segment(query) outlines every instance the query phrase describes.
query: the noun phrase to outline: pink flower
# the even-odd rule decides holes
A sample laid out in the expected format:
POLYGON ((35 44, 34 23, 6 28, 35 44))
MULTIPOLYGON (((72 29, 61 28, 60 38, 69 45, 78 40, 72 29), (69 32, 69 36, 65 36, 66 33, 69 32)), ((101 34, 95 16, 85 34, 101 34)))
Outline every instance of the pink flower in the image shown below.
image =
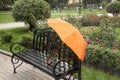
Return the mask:
POLYGON ((91 43, 91 39, 89 37, 87 40, 88 45, 89 44, 91 43))
POLYGON ((98 39, 100 38, 96 37, 96 41, 100 40, 98 39))
POLYGON ((112 50, 113 50, 117 49, 117 46, 112 46, 112 50))

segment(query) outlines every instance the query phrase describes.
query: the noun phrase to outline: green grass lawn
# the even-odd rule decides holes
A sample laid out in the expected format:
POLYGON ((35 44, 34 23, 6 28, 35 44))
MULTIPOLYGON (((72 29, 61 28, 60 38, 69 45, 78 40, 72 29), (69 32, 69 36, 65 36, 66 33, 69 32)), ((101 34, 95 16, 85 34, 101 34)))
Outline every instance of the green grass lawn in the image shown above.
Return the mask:
POLYGON ((116 28, 116 32, 119 33, 117 35, 117 39, 120 40, 120 28, 116 28))
POLYGON ((60 12, 59 12, 52 10, 51 17, 52 18, 61 18, 66 16, 67 15, 79 15, 79 12, 78 12, 74 10, 63 10, 60 12))
POLYGON ((82 66, 82 80, 120 80, 120 77, 113 76, 105 73, 100 70, 97 70, 93 68, 89 68, 85 66, 82 66))
POLYGON ((0 11, 0 23, 15 22, 14 18, 13 17, 11 12, 9 11, 0 11))
POLYGON ((89 9, 85 9, 84 11, 83 9, 81 13, 84 14, 105 14, 107 12, 105 10, 93 9, 90 11, 89 9))
POLYGON ((1 37, 5 34, 11 34, 12 36, 12 42, 16 42, 21 41, 22 37, 24 36, 28 36, 33 35, 31 34, 33 33, 28 31, 28 26, 25 26, 25 28, 18 28, 12 29, 0 30, 0 49, 2 49, 8 51, 9 51, 10 44, 9 43, 3 44, 2 45, 2 41, 1 37))

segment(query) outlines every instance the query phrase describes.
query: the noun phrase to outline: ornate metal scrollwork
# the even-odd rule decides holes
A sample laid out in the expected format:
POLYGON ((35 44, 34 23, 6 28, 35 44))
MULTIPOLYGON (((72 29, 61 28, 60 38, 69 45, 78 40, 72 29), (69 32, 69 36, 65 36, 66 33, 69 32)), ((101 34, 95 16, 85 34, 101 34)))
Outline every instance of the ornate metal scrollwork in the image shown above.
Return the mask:
POLYGON ((10 46, 10 51, 14 54, 18 52, 24 51, 26 48, 20 44, 24 44, 25 43, 21 43, 15 42, 17 43, 12 43, 10 46))
POLYGON ((53 69, 53 73, 55 76, 56 78, 58 76, 59 77, 63 76, 66 72, 67 74, 67 72, 69 69, 69 65, 66 60, 62 60, 58 61, 55 65, 53 69))
POLYGON ((13 55, 11 58, 11 61, 14 69, 14 73, 17 73, 16 70, 18 67, 22 65, 23 61, 22 61, 18 58, 13 55))
POLYGON ((57 80, 81 80, 81 70, 78 69, 78 65, 75 69, 75 66, 69 64, 68 61, 64 60, 59 60, 61 61, 58 61, 55 65, 53 69, 53 73, 56 79, 57 80))
POLYGON ((11 51, 13 55, 12 54, 11 61, 14 69, 14 73, 16 73, 16 69, 20 66, 22 65, 23 61, 22 61, 14 55, 17 54, 17 53, 25 50, 26 48, 21 46, 20 44, 22 43, 15 42, 17 43, 12 43, 10 46, 10 51, 11 51))

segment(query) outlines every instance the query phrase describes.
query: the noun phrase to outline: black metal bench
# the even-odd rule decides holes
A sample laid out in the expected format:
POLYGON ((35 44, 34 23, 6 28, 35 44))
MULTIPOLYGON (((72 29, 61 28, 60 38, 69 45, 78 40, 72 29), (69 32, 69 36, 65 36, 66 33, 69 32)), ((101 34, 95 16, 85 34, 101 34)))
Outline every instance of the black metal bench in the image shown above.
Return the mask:
POLYGON ((23 48, 23 45, 21 45, 26 43, 19 43, 19 42, 11 44, 10 49, 10 50, 13 54, 11 58, 11 61, 13 65, 14 71, 14 73, 16 73, 16 69, 20 66, 22 65, 23 61, 30 64, 39 69, 42 70, 51 76, 55 78, 55 80, 61 80, 59 79, 68 80, 81 80, 81 60, 78 59, 78 58, 68 46, 61 41, 59 37, 53 29, 49 28, 44 28, 46 29, 36 30, 34 31, 34 35, 32 44, 32 48, 23 48))

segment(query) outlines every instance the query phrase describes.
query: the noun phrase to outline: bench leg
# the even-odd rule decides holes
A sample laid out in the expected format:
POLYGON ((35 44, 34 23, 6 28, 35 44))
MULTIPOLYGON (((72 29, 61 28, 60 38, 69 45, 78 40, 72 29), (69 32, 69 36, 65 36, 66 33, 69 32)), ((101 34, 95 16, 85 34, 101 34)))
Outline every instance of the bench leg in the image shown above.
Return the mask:
POLYGON ((83 63, 79 62, 79 66, 78 75, 78 80, 82 80, 81 75, 81 64, 83 63))
POLYGON ((81 70, 79 70, 78 73, 78 80, 82 80, 81 77, 81 70))
POLYGON ((11 60, 14 70, 15 71, 12 73, 17 73, 16 70, 18 67, 22 65, 23 61, 20 61, 20 59, 16 57, 13 55, 12 54, 11 60))

